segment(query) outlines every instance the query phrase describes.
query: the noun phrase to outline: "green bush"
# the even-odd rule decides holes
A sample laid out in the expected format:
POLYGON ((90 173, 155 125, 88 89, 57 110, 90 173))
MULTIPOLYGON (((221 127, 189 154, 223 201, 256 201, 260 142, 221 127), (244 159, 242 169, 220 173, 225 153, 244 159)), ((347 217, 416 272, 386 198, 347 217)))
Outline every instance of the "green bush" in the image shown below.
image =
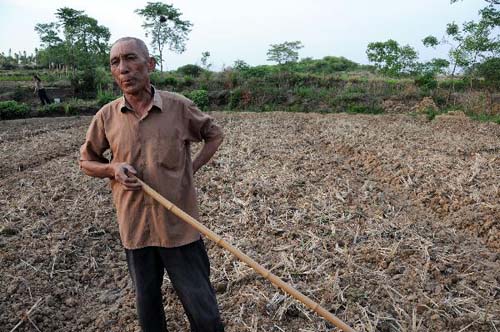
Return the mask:
POLYGON ((38 109, 37 112, 37 116, 43 117, 48 116, 61 116, 66 114, 65 107, 63 103, 50 103, 52 104, 45 105, 38 109))
POLYGON ((193 90, 185 94, 185 96, 193 101, 201 110, 205 110, 207 109, 209 105, 209 101, 208 92, 205 90, 193 90))
POLYGON ((379 114, 383 113, 383 109, 380 107, 372 105, 373 106, 359 105, 349 105, 346 111, 348 113, 353 113, 372 114, 379 114))
POLYGON ((196 65, 192 64, 188 64, 180 67, 177 69, 177 72, 182 74, 184 75, 188 75, 194 77, 198 77, 204 70, 204 69, 196 65))
POLYGON ((485 85, 491 88, 496 89, 500 89, 500 58, 496 57, 497 58, 490 58, 486 60, 482 63, 477 66, 477 71, 479 75, 483 77, 485 81, 485 85))
POLYGON ((234 109, 238 107, 242 98, 243 94, 243 90, 239 88, 236 88, 230 92, 229 101, 229 107, 230 109, 234 109))
POLYGON ((162 73, 158 71, 155 71, 151 73, 149 77, 152 84, 156 86, 160 86, 162 82, 162 73))
POLYGON ((98 67, 94 69, 95 79, 94 77, 96 88, 98 89, 102 89, 111 88, 113 83, 113 78, 109 70, 103 67, 98 67))
POLYGON ((260 65, 262 66, 251 67, 247 69, 242 70, 242 75, 246 78, 254 77, 257 78, 264 78, 269 76, 278 71, 278 68, 275 66, 260 65))
POLYGON ((467 88, 468 84, 467 85, 468 82, 462 79, 446 79, 438 83, 438 87, 445 89, 451 89, 454 83, 454 87, 455 91, 463 91, 467 88))
POLYGON ((116 99, 117 97, 112 91, 108 90, 106 90, 98 89, 97 96, 96 95, 97 104, 102 107, 103 106, 108 103, 116 99))
POLYGON ((426 109, 425 112, 426 115, 428 120, 431 121, 438 115, 442 113, 440 111, 430 107, 426 109))
POLYGON ((78 109, 77 109, 73 103, 63 103, 64 114, 67 116, 69 116, 78 115, 79 113, 78 109))
POLYGON ((0 119, 4 120, 7 119, 26 118, 29 114, 29 108, 26 104, 22 103, 19 103, 15 101, 2 101, 4 102, 0 102, 0 119))
POLYGON ((162 82, 163 85, 168 86, 176 87, 178 84, 179 83, 178 79, 174 76, 165 76, 162 82))
POLYGON ((433 74, 431 73, 425 73, 427 74, 420 75, 415 78, 415 85, 419 87, 419 88, 423 90, 423 92, 428 93, 433 90, 437 88, 438 84, 438 83, 433 74))
POLYGON ((184 76, 182 82, 182 86, 186 87, 190 87, 194 85, 195 84, 195 80, 190 76, 184 76))
POLYGON ((500 124, 500 115, 498 114, 492 114, 492 115, 482 113, 484 114, 469 114, 470 118, 477 121, 484 122, 493 122, 497 124, 500 124))
POLYGON ((316 59, 306 58, 297 63, 293 67, 294 71, 309 73, 328 74, 345 71, 352 71, 356 70, 361 69, 360 65, 343 57, 326 56, 322 59, 316 59))

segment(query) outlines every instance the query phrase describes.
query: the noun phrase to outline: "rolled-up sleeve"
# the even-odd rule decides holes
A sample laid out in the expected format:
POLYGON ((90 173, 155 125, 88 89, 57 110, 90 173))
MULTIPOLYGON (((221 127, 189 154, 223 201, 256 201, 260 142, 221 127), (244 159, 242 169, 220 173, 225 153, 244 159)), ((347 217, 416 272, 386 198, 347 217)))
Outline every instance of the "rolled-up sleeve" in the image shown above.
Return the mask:
POLYGON ((186 106, 185 112, 185 116, 187 120, 188 124, 187 126, 188 130, 187 136, 189 141, 195 142, 206 141, 210 141, 224 137, 223 136, 223 132, 220 126, 218 126, 213 118, 207 114, 202 112, 196 107, 194 103, 191 103, 186 106))
POLYGON ((86 135, 85 143, 81 146, 80 151, 80 161, 96 161, 106 163, 108 163, 108 159, 103 156, 103 154, 109 147, 109 143, 106 137, 103 118, 102 113, 98 112, 94 117, 90 125, 86 135))

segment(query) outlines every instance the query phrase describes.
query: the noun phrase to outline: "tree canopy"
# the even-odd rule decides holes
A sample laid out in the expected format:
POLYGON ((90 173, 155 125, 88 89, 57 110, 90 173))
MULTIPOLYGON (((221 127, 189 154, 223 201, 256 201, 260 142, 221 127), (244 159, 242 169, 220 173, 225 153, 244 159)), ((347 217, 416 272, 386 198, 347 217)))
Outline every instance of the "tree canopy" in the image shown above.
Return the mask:
POLYGON ((156 53, 157 59, 160 65, 160 70, 163 71, 163 54, 165 46, 170 50, 182 54, 185 50, 185 44, 192 26, 190 21, 181 19, 182 13, 171 5, 160 2, 148 2, 144 8, 135 10, 135 12, 144 18, 144 22, 142 26, 146 31, 146 37, 151 36, 151 46, 156 53))
POLYGON ((418 55, 414 48, 408 45, 400 46, 397 41, 390 39, 384 42, 373 42, 368 44, 366 53, 370 62, 373 62, 378 69, 384 74, 392 76, 398 76, 404 74, 410 74, 416 71, 418 55))
POLYGON ((277 62, 279 64, 283 64, 292 62, 296 62, 298 59, 298 52, 303 46, 301 41, 294 41, 290 42, 286 41, 284 43, 278 44, 270 44, 271 48, 267 51, 268 61, 277 62))
POLYGON ((57 10, 55 14, 58 20, 56 22, 36 24, 35 29, 40 38, 42 47, 37 54, 38 62, 43 65, 60 64, 75 68, 91 65, 106 64, 108 60, 109 43, 110 33, 108 28, 98 24, 97 20, 87 15, 82 11, 76 10, 68 7, 64 7, 57 10))

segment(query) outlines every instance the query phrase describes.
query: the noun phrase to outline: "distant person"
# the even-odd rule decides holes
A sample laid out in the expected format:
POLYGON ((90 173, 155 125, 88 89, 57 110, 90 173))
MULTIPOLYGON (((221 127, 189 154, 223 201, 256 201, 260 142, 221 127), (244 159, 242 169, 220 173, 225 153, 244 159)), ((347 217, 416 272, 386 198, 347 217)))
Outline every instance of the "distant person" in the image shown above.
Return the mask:
POLYGON ((184 307, 192 332, 224 332, 221 319, 214 289, 210 281, 210 264, 204 244, 197 230, 171 213, 144 193, 136 175, 152 185, 158 192, 195 218, 199 217, 194 178, 194 174, 211 159, 224 139, 222 130, 209 115, 200 111, 192 101, 178 94, 155 89, 151 84, 149 74, 156 65, 143 40, 126 37, 118 40, 112 45, 110 53, 110 67, 112 75, 122 91, 124 96, 104 106, 98 111, 88 129, 85 142, 80 150, 80 166, 87 175, 110 179, 121 239, 125 249, 129 271, 135 288, 138 317, 143 332, 167 332, 162 292, 164 274, 166 269, 174 288, 184 307), (195 158, 191 160, 191 143, 205 142, 195 158), (113 158, 110 163, 103 155, 107 148, 111 150, 113 158))
POLYGON ((52 103, 48 97, 45 89, 42 84, 41 80, 39 76, 35 74, 34 76, 33 74, 33 79, 35 84, 35 88, 34 93, 37 93, 38 91, 38 95, 42 104, 43 105, 52 103))

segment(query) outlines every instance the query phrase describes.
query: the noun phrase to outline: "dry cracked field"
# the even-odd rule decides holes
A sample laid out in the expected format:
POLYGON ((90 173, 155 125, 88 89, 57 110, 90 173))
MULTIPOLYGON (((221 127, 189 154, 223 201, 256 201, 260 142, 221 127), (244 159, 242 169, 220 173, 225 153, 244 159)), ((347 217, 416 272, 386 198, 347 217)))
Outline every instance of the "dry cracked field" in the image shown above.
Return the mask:
MULTIPOLYGON (((215 159, 196 175, 203 222, 233 244, 359 331, 498 331, 500 327, 500 125, 473 122, 461 117, 438 118, 431 122, 405 115, 370 116, 337 114, 245 113, 214 113, 226 134, 225 142, 215 159)), ((21 321, 17 331, 137 331, 134 298, 121 246, 107 181, 85 177, 78 169, 76 158, 91 117, 74 117, 0 121, 0 331, 10 331, 21 321)), ((276 289, 271 284, 221 249, 208 243, 213 279, 228 332, 253 331, 335 331, 333 327, 276 289)), ((169 283, 165 280, 164 302, 167 310, 169 331, 187 331, 186 319, 169 283)))

